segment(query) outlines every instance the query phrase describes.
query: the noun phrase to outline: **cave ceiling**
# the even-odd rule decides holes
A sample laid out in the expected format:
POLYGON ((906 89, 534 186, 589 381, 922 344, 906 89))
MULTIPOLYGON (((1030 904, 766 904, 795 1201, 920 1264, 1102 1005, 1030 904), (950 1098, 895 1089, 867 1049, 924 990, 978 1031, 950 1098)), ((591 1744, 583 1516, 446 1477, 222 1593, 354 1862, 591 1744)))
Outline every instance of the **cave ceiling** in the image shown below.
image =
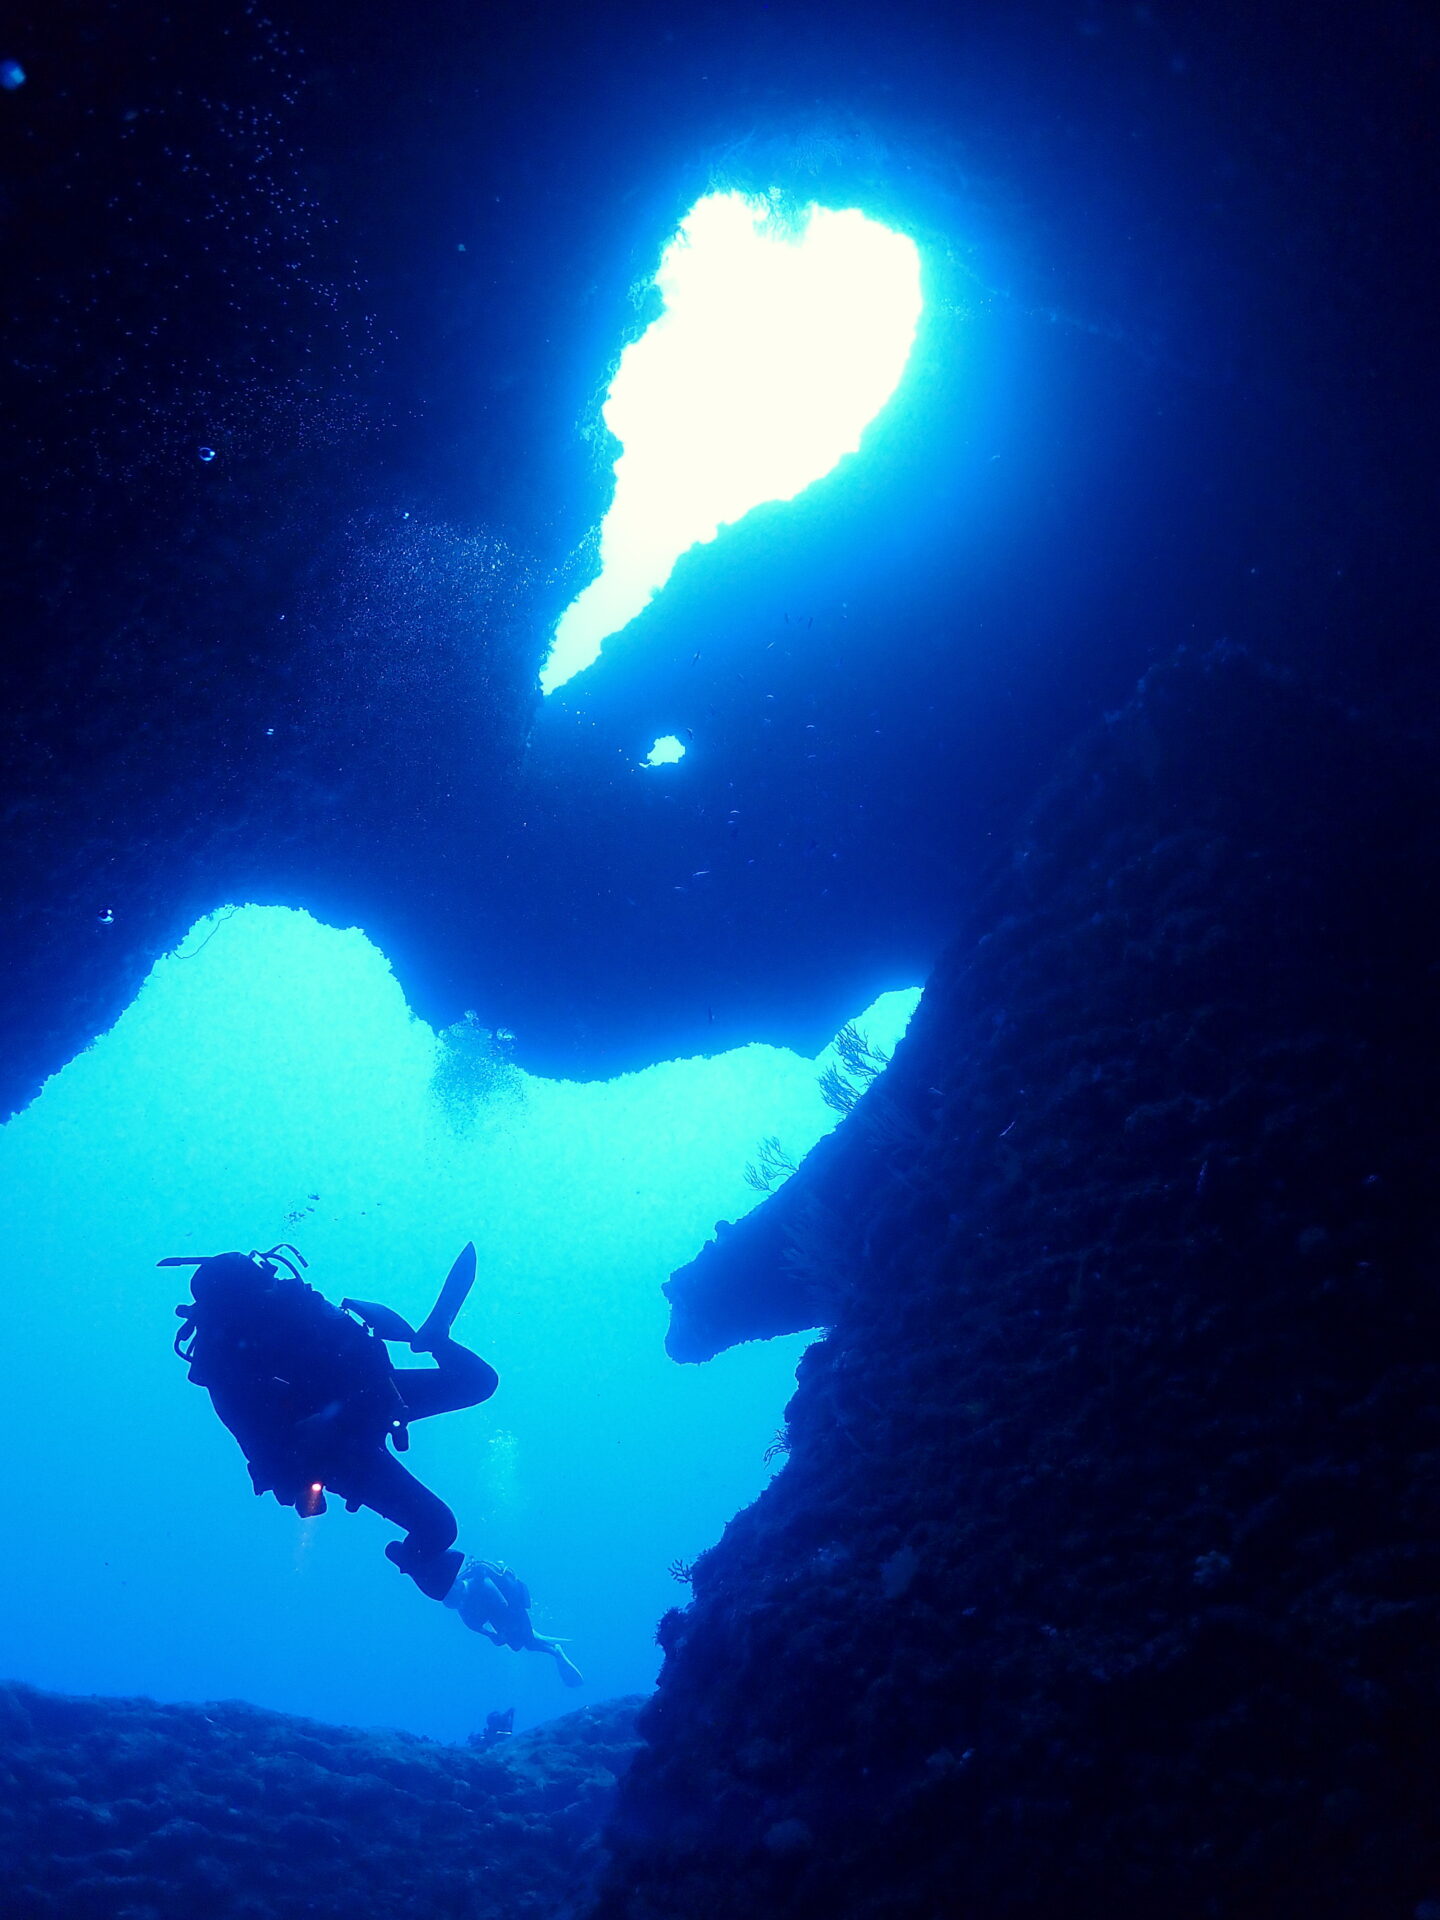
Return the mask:
POLYGON ((116 1018, 151 964, 199 915, 239 898, 294 904, 374 938, 423 1018, 503 1023, 533 1068, 587 1076, 755 1037, 815 1047, 874 992, 925 977, 978 870, 1063 743, 1179 643, 1228 637, 1331 674, 1345 698, 1383 686, 1400 697, 1431 577, 1394 561, 1417 545, 1429 480, 1425 179, 1410 163, 1433 30, 1399 9, 1358 21, 1273 8, 770 6, 479 9, 454 2, 171 9, 88 1, 37 11, 17 43, 26 83, 0 96, 7 266, 3 942, 6 1110, 116 1018), (615 355, 648 317, 642 288, 680 214, 715 182, 859 205, 915 235, 926 260, 927 312, 906 383, 860 458, 789 507, 766 509, 688 560, 615 654, 542 707, 535 679, 554 617, 590 576, 611 457, 597 415, 615 355), (658 777, 636 768, 657 733, 692 741, 685 764, 658 777))

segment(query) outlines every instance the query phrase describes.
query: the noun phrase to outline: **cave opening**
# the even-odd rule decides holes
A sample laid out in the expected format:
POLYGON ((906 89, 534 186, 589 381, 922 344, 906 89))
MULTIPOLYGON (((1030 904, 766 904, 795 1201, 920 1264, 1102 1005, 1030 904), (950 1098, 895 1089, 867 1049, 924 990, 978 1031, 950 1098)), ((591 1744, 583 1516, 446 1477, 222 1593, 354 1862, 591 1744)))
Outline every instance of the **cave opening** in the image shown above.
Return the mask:
POLYGON ((647 767, 654 767, 677 764, 685 756, 686 746, 677 736, 670 734, 657 737, 642 764, 647 767))
POLYGON ((860 449, 863 432, 891 399, 904 373, 922 310, 921 259, 913 241, 853 208, 786 210, 776 191, 767 197, 712 192, 696 203, 664 251, 653 283, 664 303, 656 320, 622 352, 603 410, 604 423, 622 450, 614 462, 615 492, 600 531, 600 572, 561 616, 539 679, 544 694, 554 693, 597 660, 606 641, 624 629, 665 585, 680 557, 764 503, 790 501, 860 449))
MULTIPOLYGON (((455 1333, 499 1370, 500 1390, 483 1406, 417 1426, 405 1462, 456 1511, 463 1549, 515 1565, 533 1589, 539 1629, 569 1637, 591 1701, 648 1689, 659 1663, 654 1623, 682 1594, 675 1577, 765 1485, 805 1334, 743 1347, 700 1369, 667 1359, 661 1281, 704 1243, 718 1217, 737 1218, 763 1197, 750 1175, 772 1136, 793 1165, 840 1117, 822 1082, 845 1063, 833 1045, 814 1059, 764 1044, 658 1063, 604 1082, 549 1081, 514 1064, 513 1034, 475 1013, 439 1033, 413 1015, 387 959, 367 937, 285 907, 218 909, 159 961, 131 1008, 0 1133, 0 1192, 16 1272, 9 1331, 17 1355, 65 1355, 63 1392, 46 1366, 21 1364, 11 1388, 12 1477, 16 1486, 67 1488, 28 1511, 27 1549, 0 1593, 0 1623, 18 1678, 65 1691, 234 1699, 353 1725, 383 1723, 460 1741, 493 1711, 516 1707, 522 1727, 565 1709, 549 1662, 518 1659, 462 1632, 446 1609, 423 1606, 381 1554, 391 1529, 370 1511, 305 1518, 252 1495, 241 1453, 169 1350, 181 1280, 156 1258, 292 1242, 322 1295, 382 1301, 417 1325, 456 1251, 473 1238, 481 1272, 455 1333), (405 1649, 404 1659, 356 1659, 365 1645, 405 1649)), ((890 992, 857 1018, 878 1046, 892 1047, 919 997, 890 992)))

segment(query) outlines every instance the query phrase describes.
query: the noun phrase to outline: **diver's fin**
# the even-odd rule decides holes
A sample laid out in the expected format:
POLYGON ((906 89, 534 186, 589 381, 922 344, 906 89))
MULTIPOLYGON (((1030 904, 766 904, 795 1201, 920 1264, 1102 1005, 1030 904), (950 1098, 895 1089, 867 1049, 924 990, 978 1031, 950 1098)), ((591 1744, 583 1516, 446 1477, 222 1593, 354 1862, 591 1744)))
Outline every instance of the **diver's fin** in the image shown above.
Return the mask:
POLYGON ((550 1650, 555 1660, 562 1683, 571 1688, 583 1685, 583 1674, 564 1652, 559 1645, 555 1643, 550 1650))
POLYGON ((342 1308, 353 1313, 384 1341, 411 1342, 416 1338, 415 1330, 395 1311, 381 1304, 347 1298, 341 1301, 342 1308))
POLYGON ((410 1342, 413 1352, 430 1352, 449 1335, 452 1326, 467 1298, 476 1277, 476 1252, 473 1242, 467 1244, 454 1262, 435 1304, 427 1318, 410 1342))

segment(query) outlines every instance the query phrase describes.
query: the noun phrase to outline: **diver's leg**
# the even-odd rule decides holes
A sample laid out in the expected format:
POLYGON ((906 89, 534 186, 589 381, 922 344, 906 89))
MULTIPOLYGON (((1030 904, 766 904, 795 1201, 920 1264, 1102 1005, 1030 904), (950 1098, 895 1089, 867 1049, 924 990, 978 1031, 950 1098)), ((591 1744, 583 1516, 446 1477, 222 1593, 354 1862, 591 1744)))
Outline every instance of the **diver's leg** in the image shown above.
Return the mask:
POLYGON ((433 1369, 397 1369, 393 1377, 402 1398, 409 1421, 479 1405, 492 1396, 498 1385, 498 1374, 483 1358, 447 1337, 437 1343, 432 1351, 437 1364, 433 1369))
POLYGON ((388 1544, 386 1555, 431 1598, 443 1601, 463 1563, 463 1555, 452 1547, 459 1528, 451 1510, 388 1452, 377 1450, 363 1455, 329 1477, 326 1485, 343 1499, 369 1507, 383 1518, 406 1529, 406 1539, 388 1544))
POLYGON ((504 1595, 494 1583, 489 1582, 500 1605, 491 1615, 500 1631, 495 1635, 498 1644, 506 1645, 517 1651, 534 1651, 548 1655, 554 1660, 562 1682, 570 1688, 583 1684, 583 1675, 566 1653, 560 1639, 536 1633, 530 1616, 527 1593, 525 1604, 504 1595))
POLYGON ((583 1674, 567 1655, 560 1641, 532 1632, 530 1646, 531 1650, 547 1653, 554 1659, 563 1684, 572 1687, 583 1684, 583 1674))

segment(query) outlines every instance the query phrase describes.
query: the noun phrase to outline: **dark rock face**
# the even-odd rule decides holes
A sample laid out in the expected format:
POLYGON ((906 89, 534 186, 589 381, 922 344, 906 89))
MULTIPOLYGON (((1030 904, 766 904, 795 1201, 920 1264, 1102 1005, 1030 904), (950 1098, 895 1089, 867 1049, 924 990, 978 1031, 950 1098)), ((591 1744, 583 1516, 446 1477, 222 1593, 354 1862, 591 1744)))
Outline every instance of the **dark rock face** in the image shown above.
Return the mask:
POLYGON ((279 21, 243 1, 67 1, 28 9, 7 48, 32 78, 4 96, 6 307, 0 314, 0 561, 7 581, 0 672, 0 1116, 103 1031, 199 915, 243 899, 297 906, 376 939, 422 1018, 447 1027, 473 1007, 516 1032, 528 1068, 584 1076, 761 1037, 816 1049, 871 993, 927 973, 954 926, 953 899, 1085 716, 1124 697, 1163 633, 1256 635, 1353 686, 1426 684, 1435 601, 1433 22, 1416 6, 1304 9, 1268 0, 1125 9, 1079 24, 1073 0, 972 7, 795 0, 783 8, 524 7, 292 0, 279 21), (595 429, 610 364, 643 317, 631 296, 685 207, 715 181, 868 207, 922 242, 931 305, 906 398, 852 471, 690 559, 572 711, 538 708, 535 674, 552 620, 590 572, 614 451, 595 429), (635 776, 650 740, 677 727, 697 733, 682 783, 635 776))
POLYGON ((675 1285, 676 1347, 693 1353, 810 1317, 832 1327, 802 1364, 785 1471, 695 1567, 693 1604, 662 1623, 668 1660, 615 1821, 603 1920, 847 1916, 1410 1916, 1440 1899, 1440 1848, 1431 1789, 1440 1760, 1440 1376, 1433 1203, 1433 778, 1413 746, 1227 652, 1159 668, 1054 781, 964 939, 940 968, 890 1073, 813 1162, 675 1285))
POLYGON ((449 1748, 411 1735, 330 1727, 232 1702, 198 1706, 60 1696, 13 1684, 0 1686, 0 1905, 9 1920, 187 1920, 196 1915, 274 1920, 289 1916, 475 1916, 547 1916, 570 1912, 590 1881, 597 1853, 596 1835, 634 1746, 634 1699, 604 1703, 486 1749, 449 1748))

